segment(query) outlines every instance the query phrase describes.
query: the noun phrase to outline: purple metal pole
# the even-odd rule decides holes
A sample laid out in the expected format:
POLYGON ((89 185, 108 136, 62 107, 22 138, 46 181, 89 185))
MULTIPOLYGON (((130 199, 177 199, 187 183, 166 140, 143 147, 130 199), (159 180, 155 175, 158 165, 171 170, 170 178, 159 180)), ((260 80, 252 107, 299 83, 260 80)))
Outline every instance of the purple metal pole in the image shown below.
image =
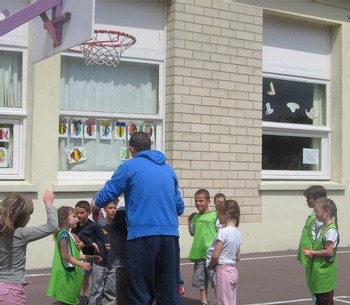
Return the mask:
POLYGON ((4 20, 0 21, 0 36, 5 34, 23 24, 29 21, 52 8, 58 5, 59 0, 49 0, 45 1, 39 0, 37 2, 27 6, 21 10, 13 14, 8 15, 4 20))

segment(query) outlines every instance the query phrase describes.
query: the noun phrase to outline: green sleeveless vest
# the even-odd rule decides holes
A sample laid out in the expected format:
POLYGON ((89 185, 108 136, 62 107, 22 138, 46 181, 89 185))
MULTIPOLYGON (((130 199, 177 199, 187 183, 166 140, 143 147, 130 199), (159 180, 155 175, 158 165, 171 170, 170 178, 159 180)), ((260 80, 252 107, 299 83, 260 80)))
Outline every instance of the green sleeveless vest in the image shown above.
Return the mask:
MULTIPOLYGON (((310 262, 307 268, 307 283, 309 288, 312 293, 324 293, 329 292, 335 289, 337 277, 337 257, 336 252, 338 244, 334 250, 334 259, 330 259, 325 257, 314 256, 310 262)), ((312 248, 315 251, 322 250, 325 248, 323 242, 325 236, 329 229, 333 228, 333 229, 337 230, 336 225, 332 223, 327 226, 316 240, 312 248)), ((339 241, 339 235, 338 238, 339 241)))
MULTIPOLYGON (((47 291, 47 295, 56 299, 64 303, 69 304, 76 305, 77 303, 83 280, 83 276, 84 272, 82 268, 76 266, 74 267, 65 268, 62 261, 59 244, 61 239, 62 234, 68 231, 60 230, 57 236, 53 261, 52 266, 50 279, 47 291)), ((72 256, 80 261, 80 249, 76 245, 72 237, 69 235, 68 241, 72 256)))
POLYGON ((316 216, 313 214, 308 217, 303 228, 299 244, 298 250, 297 259, 303 266, 307 267, 307 266, 309 262, 309 258, 304 255, 303 250, 305 248, 311 249, 314 243, 314 239, 312 235, 311 228, 314 221, 316 221, 316 216))

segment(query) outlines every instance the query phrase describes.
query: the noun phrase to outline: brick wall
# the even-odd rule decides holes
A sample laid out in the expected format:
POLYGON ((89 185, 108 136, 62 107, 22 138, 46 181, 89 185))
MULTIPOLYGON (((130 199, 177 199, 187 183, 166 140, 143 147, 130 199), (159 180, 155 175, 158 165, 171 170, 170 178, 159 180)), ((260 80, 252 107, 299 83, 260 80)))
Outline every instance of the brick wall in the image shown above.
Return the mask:
POLYGON ((185 201, 187 215, 195 210, 193 196, 198 188, 207 188, 212 197, 218 192, 223 192, 229 198, 236 199, 240 205, 242 215, 241 222, 261 222, 261 200, 258 190, 258 185, 261 179, 261 123, 262 99, 261 95, 262 81, 262 10, 235 3, 217 0, 168 0, 167 7, 166 101, 165 151, 179 178, 185 201))

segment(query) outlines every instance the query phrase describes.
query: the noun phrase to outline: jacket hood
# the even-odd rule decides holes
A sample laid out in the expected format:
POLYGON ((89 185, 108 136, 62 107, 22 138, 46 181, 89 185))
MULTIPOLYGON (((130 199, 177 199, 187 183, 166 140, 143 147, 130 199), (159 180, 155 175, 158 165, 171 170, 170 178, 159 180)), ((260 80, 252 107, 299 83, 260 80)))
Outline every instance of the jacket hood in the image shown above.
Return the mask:
POLYGON ((145 150, 147 151, 142 151, 136 154, 135 157, 137 158, 139 157, 146 158, 152 161, 157 164, 161 165, 164 164, 167 159, 165 155, 161 152, 157 150, 145 150))

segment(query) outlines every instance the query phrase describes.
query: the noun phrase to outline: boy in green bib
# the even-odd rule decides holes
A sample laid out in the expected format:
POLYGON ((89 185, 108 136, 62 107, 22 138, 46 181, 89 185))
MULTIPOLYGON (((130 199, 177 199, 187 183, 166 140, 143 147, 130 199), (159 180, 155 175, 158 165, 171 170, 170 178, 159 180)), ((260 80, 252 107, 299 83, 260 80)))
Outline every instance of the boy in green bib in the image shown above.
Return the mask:
MULTIPOLYGON (((307 268, 309 262, 309 258, 304 255, 303 249, 311 249, 315 241, 317 234, 322 223, 317 220, 314 211, 308 216, 308 217, 303 228, 299 244, 297 259, 305 268, 307 273, 307 268)), ((305 190, 304 193, 308 207, 314 210, 315 201, 319 198, 327 197, 327 193, 325 188, 320 185, 312 185, 305 190)), ((312 304, 315 305, 316 298, 312 293, 312 304)), ((308 274, 306 273, 306 278, 308 274)))

